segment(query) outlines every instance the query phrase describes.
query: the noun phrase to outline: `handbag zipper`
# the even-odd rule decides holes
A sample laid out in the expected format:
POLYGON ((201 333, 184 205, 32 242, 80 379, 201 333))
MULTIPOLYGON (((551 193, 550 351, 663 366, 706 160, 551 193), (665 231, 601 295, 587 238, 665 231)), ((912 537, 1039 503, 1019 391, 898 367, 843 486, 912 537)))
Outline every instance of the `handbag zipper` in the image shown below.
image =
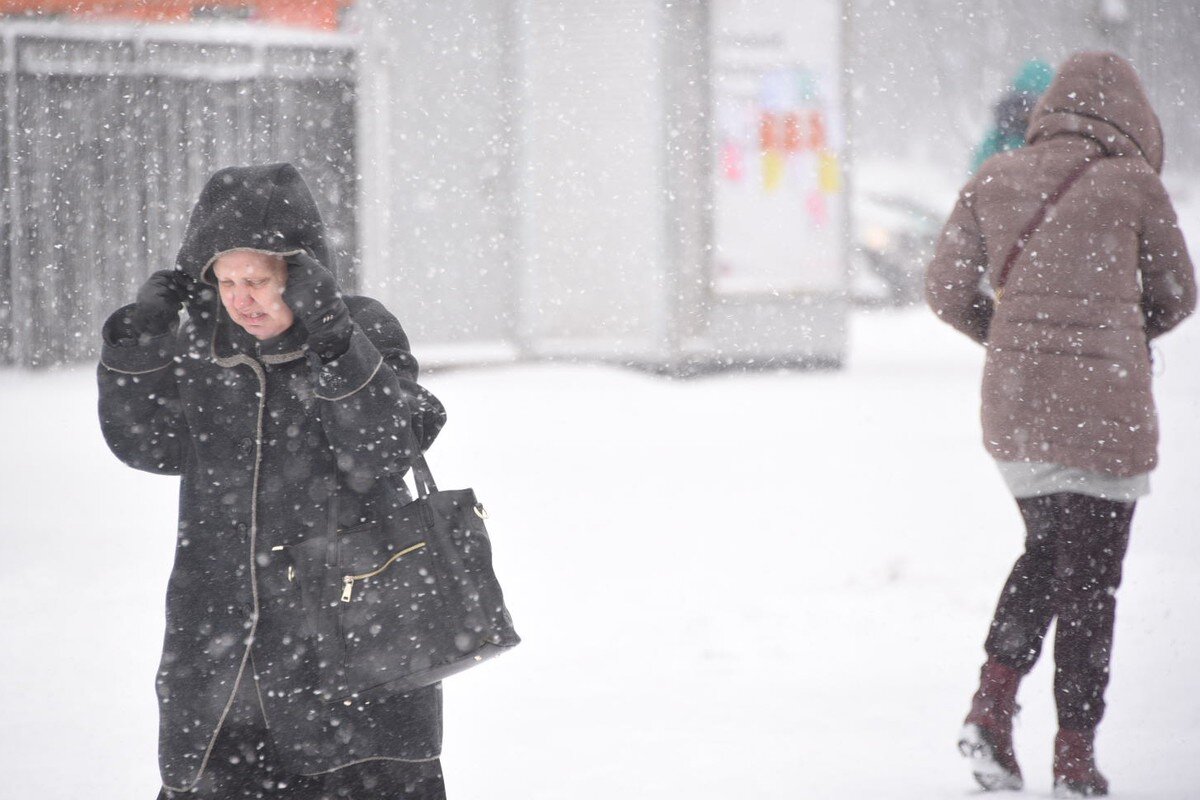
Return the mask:
POLYGON ((343 580, 343 591, 341 597, 341 602, 350 602, 355 582, 372 578, 387 569, 390 565, 403 556, 425 547, 426 542, 419 542, 395 554, 378 568, 370 572, 359 575, 344 575, 343 580))

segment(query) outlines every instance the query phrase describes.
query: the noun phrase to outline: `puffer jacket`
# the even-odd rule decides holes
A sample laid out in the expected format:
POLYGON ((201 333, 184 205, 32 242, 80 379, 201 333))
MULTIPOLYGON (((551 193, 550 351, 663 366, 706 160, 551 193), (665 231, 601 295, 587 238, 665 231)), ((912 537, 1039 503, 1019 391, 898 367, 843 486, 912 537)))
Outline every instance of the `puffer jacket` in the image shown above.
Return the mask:
POLYGON ((320 216, 305 183, 289 164, 225 169, 212 177, 193 213, 177 265, 201 287, 189 303, 186 323, 165 335, 140 341, 126 327, 128 307, 112 314, 105 326, 98 376, 100 425, 111 450, 130 467, 181 478, 176 555, 167 593, 166 628, 159 677, 161 774, 165 787, 184 791, 198 781, 241 681, 252 681, 277 751, 289 771, 311 775, 368 759, 426 760, 440 754, 441 698, 438 685, 402 696, 334 697, 340 665, 316 657, 318 637, 337 635, 337 604, 315 590, 322 583, 298 568, 289 555, 294 544, 376 520, 409 500, 400 479, 414 457, 431 444, 446 419, 439 401, 417 384, 417 366, 400 323, 377 302, 366 297, 346 297, 354 324, 348 351, 326 364, 307 351, 297 326, 274 340, 260 343, 228 319, 211 285, 210 265, 222 252, 243 247, 277 253, 305 251, 329 265, 320 216))
POLYGON ((998 460, 1054 463, 1118 477, 1149 472, 1157 463, 1158 425, 1151 384, 1149 341, 1171 329, 1194 310, 1196 293, 1192 264, 1171 203, 1159 177, 1164 155, 1160 124, 1131 65, 1113 53, 1077 53, 1066 62, 1032 114, 1026 148, 992 157, 963 189, 943 231, 926 277, 926 300, 939 317, 988 348, 982 388, 982 424, 985 447, 998 460), (1049 212, 1014 261, 998 305, 991 294, 1008 252, 1048 196, 1084 161, 1090 165, 1049 212))

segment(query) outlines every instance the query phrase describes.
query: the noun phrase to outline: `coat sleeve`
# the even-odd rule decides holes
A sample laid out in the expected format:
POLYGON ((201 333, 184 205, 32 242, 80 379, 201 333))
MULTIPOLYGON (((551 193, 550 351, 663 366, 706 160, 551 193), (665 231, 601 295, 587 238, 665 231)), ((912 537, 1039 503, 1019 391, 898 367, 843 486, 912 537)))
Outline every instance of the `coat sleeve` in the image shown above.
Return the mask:
POLYGON ((418 366, 399 322, 379 302, 366 298, 347 298, 354 323, 348 349, 335 359, 323 364, 315 354, 309 353, 310 368, 314 371, 323 427, 336 456, 339 469, 348 477, 350 485, 368 485, 382 474, 405 471, 416 456, 430 446, 446 421, 445 409, 435 396, 417 384, 418 366))
POLYGON ((1149 190, 1149 201, 1142 219, 1139 247, 1139 265, 1142 282, 1142 305, 1147 337, 1152 339, 1170 330, 1194 311, 1196 300, 1196 289, 1194 271, 1173 205, 1160 181, 1154 175, 1149 190))
POLYGON ((128 321, 133 305, 118 310, 104 323, 100 362, 97 369, 100 426, 109 448, 121 461, 134 468, 157 474, 178 475, 182 473, 187 432, 181 409, 175 371, 177 347, 177 335, 174 329, 160 336, 139 338, 129 327, 128 321))
POLYGON ((988 266, 988 261, 984 238, 972 205, 971 183, 962 192, 940 236, 935 254, 926 271, 925 286, 927 303, 938 317, 981 344, 986 342, 993 309, 993 302, 981 289, 981 282, 988 266))

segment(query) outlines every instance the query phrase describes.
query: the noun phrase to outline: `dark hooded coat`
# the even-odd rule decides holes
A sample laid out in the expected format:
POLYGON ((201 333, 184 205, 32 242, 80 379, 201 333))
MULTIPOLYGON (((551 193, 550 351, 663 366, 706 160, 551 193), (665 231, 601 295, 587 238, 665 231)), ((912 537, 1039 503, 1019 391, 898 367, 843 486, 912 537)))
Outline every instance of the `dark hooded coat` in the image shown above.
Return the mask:
POLYGON ((106 321, 98 374, 100 423, 109 447, 127 465, 150 472, 181 477, 176 559, 168 587, 165 640, 158 678, 161 771, 165 787, 186 791, 200 776, 240 682, 252 680, 277 751, 291 772, 315 774, 368 759, 425 760, 439 756, 441 735, 441 698, 439 685, 401 696, 335 696, 340 665, 316 658, 317 641, 337 634, 337 604, 313 590, 322 584, 311 565, 293 562, 290 548, 304 540, 371 522, 409 500, 400 478, 415 455, 429 446, 446 419, 440 403, 416 383, 417 366, 400 323, 377 302, 366 297, 346 297, 354 324, 347 352, 326 364, 306 350, 300 326, 262 344, 228 319, 214 291, 210 267, 220 253, 243 248, 281 254, 305 251, 331 267, 319 211, 301 177, 289 164, 225 169, 212 176, 193 212, 176 265, 202 287, 188 303, 186 323, 164 336, 139 340, 126 326, 127 306, 106 321))
POLYGON ((1157 463, 1158 424, 1152 392, 1148 341, 1172 328, 1193 311, 1196 299, 1193 269, 1173 208, 1159 177, 1163 160, 1162 129, 1131 65, 1112 53, 1080 53, 1067 60, 1032 114, 1025 148, 991 157, 964 188, 944 229, 926 277, 927 302, 942 319, 988 348, 982 391, 982 420, 985 446, 997 460, 1053 463, 1119 477, 1150 471, 1157 463), (995 286, 1007 254, 1046 198, 1084 161, 1092 163, 1045 218, 1013 263, 1000 304, 994 303, 984 284, 995 286))

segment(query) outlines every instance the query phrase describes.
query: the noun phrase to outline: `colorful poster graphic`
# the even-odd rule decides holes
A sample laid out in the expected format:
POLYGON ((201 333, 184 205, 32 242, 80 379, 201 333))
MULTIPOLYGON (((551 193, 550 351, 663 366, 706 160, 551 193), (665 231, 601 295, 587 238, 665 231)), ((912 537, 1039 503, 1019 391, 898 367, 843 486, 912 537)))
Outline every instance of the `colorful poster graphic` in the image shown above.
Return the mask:
POLYGON ((844 276, 844 233, 839 30, 838 0, 716 0, 712 4, 714 127, 714 288, 723 293, 768 293, 837 290, 844 276))

